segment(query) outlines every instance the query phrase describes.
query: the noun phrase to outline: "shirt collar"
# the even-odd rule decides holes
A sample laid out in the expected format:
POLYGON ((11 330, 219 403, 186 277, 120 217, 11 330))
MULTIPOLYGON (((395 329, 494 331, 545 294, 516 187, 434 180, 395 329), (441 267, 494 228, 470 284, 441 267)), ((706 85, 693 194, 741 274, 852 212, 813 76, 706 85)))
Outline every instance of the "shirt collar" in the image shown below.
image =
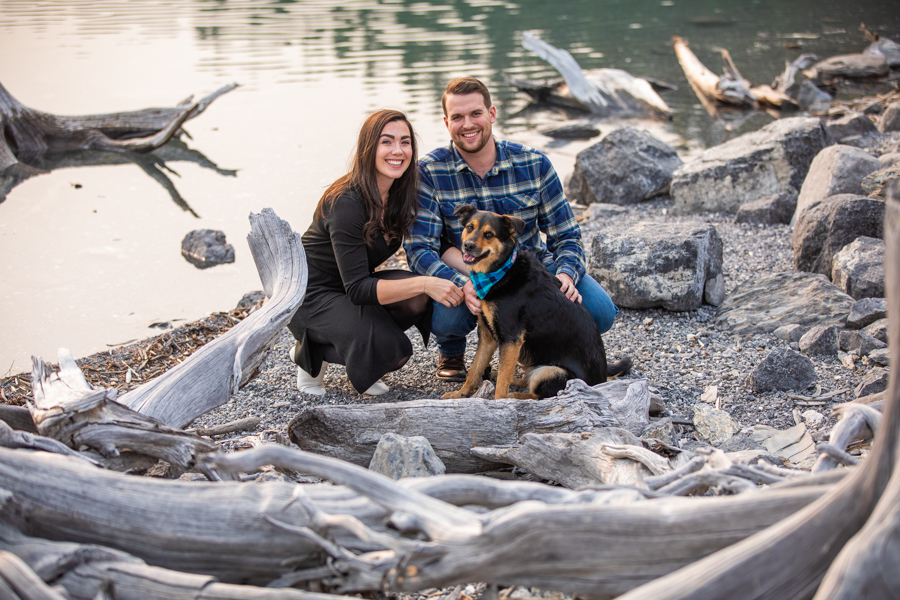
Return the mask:
MULTIPOLYGON (((492 136, 492 138, 497 150, 497 157, 493 166, 486 176, 494 175, 502 171, 512 168, 512 164, 507 151, 506 144, 492 136)), ((454 158, 454 165, 457 172, 468 170, 474 173, 464 159, 463 159, 452 141, 450 144, 450 149, 454 158)))

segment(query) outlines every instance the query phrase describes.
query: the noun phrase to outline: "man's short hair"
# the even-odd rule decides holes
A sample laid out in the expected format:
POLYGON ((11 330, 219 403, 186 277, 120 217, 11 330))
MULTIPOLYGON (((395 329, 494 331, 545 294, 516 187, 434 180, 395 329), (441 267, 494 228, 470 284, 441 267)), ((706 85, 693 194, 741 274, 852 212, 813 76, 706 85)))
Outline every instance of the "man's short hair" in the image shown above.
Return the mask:
POLYGON ((447 95, 465 95, 473 93, 478 93, 482 95, 486 108, 490 108, 492 106, 490 93, 485 85, 477 79, 472 77, 460 77, 449 82, 442 97, 442 106, 445 117, 447 116, 446 99, 447 95))

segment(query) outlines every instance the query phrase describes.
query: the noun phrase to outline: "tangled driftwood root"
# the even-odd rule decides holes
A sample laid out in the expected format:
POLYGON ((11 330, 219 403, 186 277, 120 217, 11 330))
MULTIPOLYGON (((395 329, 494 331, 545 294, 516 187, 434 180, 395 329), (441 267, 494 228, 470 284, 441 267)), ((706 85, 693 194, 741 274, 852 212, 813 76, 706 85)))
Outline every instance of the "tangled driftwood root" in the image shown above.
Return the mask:
MULTIPOLYGON (((127 392, 161 375, 183 361, 201 347, 228 331, 260 305, 236 308, 227 312, 215 312, 204 318, 178 327, 152 338, 88 356, 75 361, 91 386, 117 389, 121 393, 127 392)), ((19 406, 23 406, 33 395, 30 373, 20 373, 0 379, 0 403, 19 406)))

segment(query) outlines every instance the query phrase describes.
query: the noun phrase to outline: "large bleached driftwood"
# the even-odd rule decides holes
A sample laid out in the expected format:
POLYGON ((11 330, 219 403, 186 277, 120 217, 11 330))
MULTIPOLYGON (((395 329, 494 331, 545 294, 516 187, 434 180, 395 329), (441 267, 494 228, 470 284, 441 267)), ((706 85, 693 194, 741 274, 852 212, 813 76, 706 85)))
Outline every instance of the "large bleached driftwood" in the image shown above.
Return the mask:
POLYGON ((509 461, 471 452, 472 447, 508 447, 516 445, 524 434, 589 432, 598 427, 625 427, 637 434, 649 421, 648 413, 654 405, 658 409, 664 406, 657 390, 649 386, 646 380, 616 380, 591 387, 579 380, 571 380, 557 397, 538 401, 506 399, 499 400, 476 398, 449 400, 423 400, 365 405, 317 406, 302 410, 288 425, 289 438, 302 449, 338 458, 367 467, 383 434, 392 433, 408 437, 425 436, 450 473, 477 473, 493 469, 509 461))
POLYGON ((135 411, 115 401, 116 389, 95 389, 86 380, 68 350, 61 349, 59 353, 59 373, 54 372, 50 365, 34 358, 32 377, 34 400, 28 404, 33 420, 41 435, 58 441, 73 449, 85 447, 99 454, 99 458, 119 458, 124 460, 116 462, 116 467, 128 470, 136 465, 146 468, 146 457, 164 460, 174 465, 187 468, 196 465, 198 456, 220 450, 213 442, 171 427, 135 411))
POLYGON ((235 88, 238 84, 228 84, 197 102, 186 101, 175 108, 158 108, 127 112, 81 116, 62 116, 46 113, 24 106, 0 84, 0 171, 17 164, 21 160, 39 156, 49 151, 94 150, 149 152, 167 143, 187 119, 200 115, 209 104, 221 95, 235 88))
POLYGON ((308 275, 305 253, 298 234, 294 233, 288 223, 278 218, 272 209, 266 208, 258 214, 250 214, 251 230, 247 240, 268 300, 264 305, 218 339, 204 346, 179 365, 157 378, 125 394, 121 399, 122 403, 139 412, 174 427, 184 427, 200 415, 227 402, 234 393, 254 376, 273 343, 299 306, 305 293, 308 275))
MULTIPOLYGON (((527 31, 522 33, 522 45, 557 69, 565 81, 565 86, 553 90, 551 99, 560 100, 562 105, 585 109, 603 117, 644 115, 671 118, 671 110, 647 80, 632 75, 620 69, 596 69, 584 72, 569 52, 563 49, 557 48, 527 31)), ((536 86, 510 79, 509 82, 537 99, 542 92, 535 94, 536 86)))

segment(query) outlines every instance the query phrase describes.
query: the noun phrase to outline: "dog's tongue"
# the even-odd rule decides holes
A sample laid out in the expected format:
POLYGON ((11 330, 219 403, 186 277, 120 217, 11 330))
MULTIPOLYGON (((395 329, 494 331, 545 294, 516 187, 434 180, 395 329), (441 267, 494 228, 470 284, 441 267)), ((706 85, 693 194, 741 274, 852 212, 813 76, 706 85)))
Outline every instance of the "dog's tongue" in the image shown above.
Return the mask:
POLYGON ((470 262, 474 261, 474 257, 471 255, 467 254, 463 254, 463 261, 467 263, 470 262))

